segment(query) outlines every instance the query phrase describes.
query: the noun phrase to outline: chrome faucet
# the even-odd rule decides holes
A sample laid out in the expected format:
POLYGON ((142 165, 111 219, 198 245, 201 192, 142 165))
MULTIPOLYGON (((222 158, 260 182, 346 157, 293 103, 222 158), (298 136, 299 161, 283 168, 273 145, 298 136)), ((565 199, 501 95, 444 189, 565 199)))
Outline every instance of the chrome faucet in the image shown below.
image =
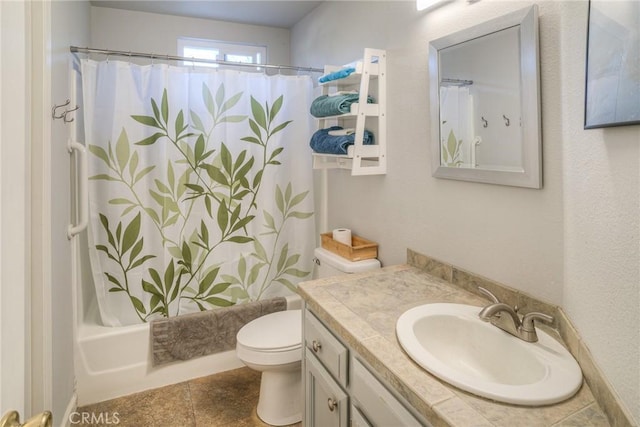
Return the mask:
POLYGON ((488 322, 510 334, 527 342, 537 342, 538 340, 535 328, 534 320, 538 320, 550 323, 555 319, 551 316, 537 312, 526 313, 521 320, 517 312, 517 307, 514 308, 500 301, 493 293, 482 287, 478 287, 479 291, 489 297, 494 302, 486 306, 479 312, 479 318, 484 321, 488 322))

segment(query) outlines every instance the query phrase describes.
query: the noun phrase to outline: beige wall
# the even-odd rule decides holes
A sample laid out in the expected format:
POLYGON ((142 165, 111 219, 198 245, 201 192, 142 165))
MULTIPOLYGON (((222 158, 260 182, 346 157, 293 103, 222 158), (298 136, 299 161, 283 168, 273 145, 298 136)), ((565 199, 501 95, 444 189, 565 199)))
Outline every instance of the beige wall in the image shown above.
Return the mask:
POLYGON ((277 64, 289 64, 289 41, 290 33, 288 29, 234 23, 150 13, 98 7, 91 7, 91 45, 95 48, 177 55, 177 37, 189 37, 263 45, 267 47, 267 62, 277 64))
POLYGON ((329 228, 341 226, 380 243, 380 257, 385 265, 403 263, 407 247, 462 267, 564 307, 588 345, 598 363, 636 419, 640 421, 640 299, 639 177, 640 173, 639 127, 583 131, 582 126, 587 1, 539 2, 543 139, 543 190, 533 190, 432 178, 430 164, 427 46, 429 41, 534 3, 521 1, 454 2, 428 13, 415 11, 415 2, 340 2, 325 2, 300 21, 291 31, 291 57, 294 64, 313 66, 345 63, 361 56, 363 46, 388 50, 388 174, 376 177, 352 177, 345 171, 329 171, 329 228))
MULTIPOLYGON (((513 10, 524 7, 522 3, 477 3, 471 6, 457 2, 427 14, 416 12, 413 2, 329 2, 320 6, 292 29, 292 58, 296 64, 320 66, 325 62, 341 64, 361 56, 363 47, 385 48, 388 52, 388 136, 388 172, 386 176, 353 178, 345 171, 330 171, 329 227, 344 226, 380 243, 380 254, 384 264, 404 263, 406 247, 455 264, 523 290, 527 290, 550 302, 560 303, 562 298, 563 266, 561 119, 560 106, 549 103, 544 112, 544 190, 537 190, 437 179, 431 177, 429 133, 429 103, 427 58, 429 41, 513 10), (347 35, 342 29, 349 27, 347 35)), ((559 64, 546 60, 542 66, 546 71, 542 84, 543 92, 556 93, 560 91, 559 64)), ((550 27, 542 41, 542 50, 552 58, 558 57, 557 46, 558 30, 550 27)))
POLYGON ((589 347, 595 359, 633 412, 636 422, 640 423, 640 125, 603 129, 583 130, 584 75, 586 4, 581 2, 563 2, 561 7, 562 31, 562 82, 563 116, 563 153, 564 194, 565 276, 563 305, 589 347))
MULTIPOLYGON (((75 391, 73 356, 74 320, 72 297, 72 277, 71 244, 66 234, 70 218, 71 197, 70 192, 71 167, 70 156, 66 149, 66 144, 71 128, 61 120, 54 120, 51 124, 51 159, 49 180, 51 199, 50 211, 51 215, 51 268, 52 326, 53 335, 52 343, 53 359, 52 363, 53 377, 52 381, 54 425, 63 425, 63 418, 75 391)), ((90 6, 88 1, 53 1, 51 6, 51 99, 53 103, 60 104, 70 97, 69 45, 85 46, 89 44, 89 22, 90 6)))

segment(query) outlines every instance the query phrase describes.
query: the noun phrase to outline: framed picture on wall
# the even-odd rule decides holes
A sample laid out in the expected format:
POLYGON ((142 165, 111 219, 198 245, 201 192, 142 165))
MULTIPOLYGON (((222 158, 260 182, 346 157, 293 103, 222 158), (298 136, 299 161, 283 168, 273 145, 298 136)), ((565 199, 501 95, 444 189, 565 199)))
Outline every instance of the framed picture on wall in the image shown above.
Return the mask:
POLYGON ((590 0, 589 7, 586 72, 585 115, 584 129, 588 129, 627 125, 640 124, 640 1, 622 1, 590 0))

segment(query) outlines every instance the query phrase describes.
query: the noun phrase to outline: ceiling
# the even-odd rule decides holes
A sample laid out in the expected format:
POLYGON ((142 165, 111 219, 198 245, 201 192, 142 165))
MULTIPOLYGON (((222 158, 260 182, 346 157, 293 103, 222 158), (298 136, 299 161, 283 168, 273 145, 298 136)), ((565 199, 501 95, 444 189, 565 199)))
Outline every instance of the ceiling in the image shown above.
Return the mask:
POLYGON ((158 1, 142 0, 90 0, 93 6, 173 15, 208 19, 284 28, 290 28, 323 1, 299 0, 282 0, 278 1, 262 0, 247 1, 243 0, 167 0, 158 1))

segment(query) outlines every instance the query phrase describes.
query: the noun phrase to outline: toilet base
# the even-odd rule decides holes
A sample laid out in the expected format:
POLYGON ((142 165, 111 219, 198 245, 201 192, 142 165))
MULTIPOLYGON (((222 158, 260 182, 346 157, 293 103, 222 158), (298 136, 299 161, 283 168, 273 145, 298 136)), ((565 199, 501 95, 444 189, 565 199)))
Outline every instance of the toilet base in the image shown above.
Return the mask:
POLYGON ((282 426, 296 423, 302 421, 302 390, 300 364, 298 363, 294 369, 271 371, 262 371, 259 399, 257 409, 257 414, 260 419, 268 424, 276 426, 282 426))

